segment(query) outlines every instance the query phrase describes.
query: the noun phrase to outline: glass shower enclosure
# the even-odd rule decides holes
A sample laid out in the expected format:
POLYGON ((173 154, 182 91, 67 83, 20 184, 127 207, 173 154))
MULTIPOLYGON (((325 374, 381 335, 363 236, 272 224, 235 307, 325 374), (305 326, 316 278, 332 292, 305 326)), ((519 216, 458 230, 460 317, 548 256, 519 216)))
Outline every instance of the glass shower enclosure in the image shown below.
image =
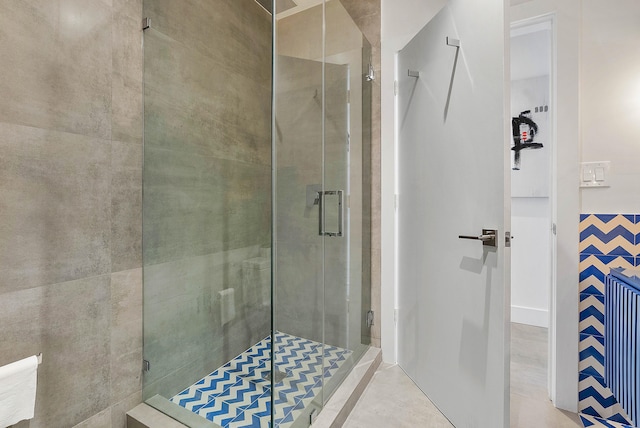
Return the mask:
POLYGON ((370 226, 371 47, 339 0, 309 2, 238 0, 187 1, 143 0, 148 27, 144 31, 145 128, 143 190, 144 321, 144 358, 143 399, 150 405, 191 427, 280 426, 308 426, 370 344, 367 314, 370 307, 370 226))

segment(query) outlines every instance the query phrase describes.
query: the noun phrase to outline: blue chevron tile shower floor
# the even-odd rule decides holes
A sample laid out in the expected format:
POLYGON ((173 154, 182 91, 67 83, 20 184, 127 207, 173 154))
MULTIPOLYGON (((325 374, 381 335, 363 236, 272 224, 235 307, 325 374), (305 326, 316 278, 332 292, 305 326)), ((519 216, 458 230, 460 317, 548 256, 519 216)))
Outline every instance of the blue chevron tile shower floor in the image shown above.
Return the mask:
MULTIPOLYGON (((270 427, 272 398, 270 374, 271 338, 268 336, 226 364, 173 397, 171 401, 225 428, 248 427, 270 427)), ((274 340, 276 350, 274 356, 276 371, 281 373, 285 377, 276 376, 274 400, 274 428, 286 428, 292 426, 297 417, 301 415, 303 411, 321 392, 323 383, 328 381, 351 355, 351 351, 283 333, 277 332, 274 340)))

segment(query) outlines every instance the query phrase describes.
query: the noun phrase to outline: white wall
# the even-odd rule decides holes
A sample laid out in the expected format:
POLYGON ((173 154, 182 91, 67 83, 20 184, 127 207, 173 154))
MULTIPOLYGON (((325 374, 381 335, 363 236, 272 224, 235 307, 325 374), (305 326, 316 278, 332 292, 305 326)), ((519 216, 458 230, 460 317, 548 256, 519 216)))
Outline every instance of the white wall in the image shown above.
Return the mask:
POLYGON ((519 323, 544 327, 549 327, 549 301, 551 272, 550 267, 551 254, 550 249, 550 213, 549 198, 512 198, 512 232, 515 239, 511 251, 511 289, 512 321, 519 323))
POLYGON ((636 0, 617 0, 613 2, 604 2, 600 0, 583 0, 580 99, 582 148, 581 158, 582 162, 601 161, 611 161, 610 188, 581 189, 583 213, 640 213, 640 3, 636 0))

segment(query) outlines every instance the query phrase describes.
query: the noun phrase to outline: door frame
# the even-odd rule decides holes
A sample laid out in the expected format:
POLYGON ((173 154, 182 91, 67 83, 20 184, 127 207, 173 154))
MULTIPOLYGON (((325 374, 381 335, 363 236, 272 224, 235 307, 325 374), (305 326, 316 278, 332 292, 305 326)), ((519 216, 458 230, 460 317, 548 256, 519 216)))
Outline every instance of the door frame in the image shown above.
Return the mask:
POLYGON ((544 0, 533 0, 525 3, 510 7, 511 22, 518 23, 547 19, 552 21, 552 52, 551 101, 554 108, 551 118, 554 143, 552 163, 552 187, 551 191, 552 221, 558 228, 553 240, 552 278, 550 304, 549 353, 549 391, 552 402, 558 408, 576 413, 578 409, 579 314, 578 275, 579 249, 579 223, 580 205, 578 181, 579 177, 579 80, 580 22, 575 12, 580 9, 579 0, 556 2, 544 0))

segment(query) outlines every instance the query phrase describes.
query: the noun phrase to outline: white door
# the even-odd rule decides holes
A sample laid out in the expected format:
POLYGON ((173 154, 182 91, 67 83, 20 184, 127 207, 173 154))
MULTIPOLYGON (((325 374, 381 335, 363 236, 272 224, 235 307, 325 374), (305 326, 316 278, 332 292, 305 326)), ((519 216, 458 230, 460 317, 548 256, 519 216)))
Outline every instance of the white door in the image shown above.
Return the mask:
POLYGON ((509 426, 509 258, 509 251, 505 249, 505 232, 508 228, 510 216, 508 205, 510 157, 509 151, 510 133, 505 113, 507 91, 505 84, 505 5, 503 0, 450 0, 441 12, 398 54, 398 113, 398 259, 399 307, 398 318, 399 364, 456 427, 500 428, 509 426), (459 235, 480 236, 484 229, 496 230, 496 246, 485 245, 482 240, 462 239, 459 235))

